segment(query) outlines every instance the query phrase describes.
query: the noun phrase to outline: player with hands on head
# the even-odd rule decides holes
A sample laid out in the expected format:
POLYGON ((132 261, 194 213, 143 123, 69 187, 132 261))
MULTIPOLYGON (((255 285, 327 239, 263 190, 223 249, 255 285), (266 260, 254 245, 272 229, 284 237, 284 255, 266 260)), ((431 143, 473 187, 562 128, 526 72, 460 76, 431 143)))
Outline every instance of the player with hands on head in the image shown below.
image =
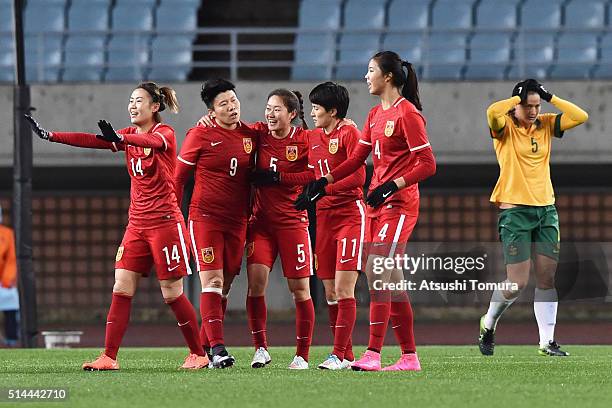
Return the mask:
POLYGON ((500 175, 489 200, 499 207, 498 228, 506 265, 507 278, 505 282, 510 288, 493 292, 487 313, 480 319, 479 348, 483 355, 494 355, 496 326, 502 314, 518 297, 528 282, 533 258, 536 281, 534 300, 534 310, 539 330, 540 339, 538 353, 545 356, 567 356, 554 339, 558 302, 554 281, 559 255, 560 230, 553 188, 550 175, 550 157, 553 137, 561 138, 566 131, 587 121, 589 115, 576 105, 550 93, 536 79, 527 79, 516 84, 510 98, 495 102, 489 106, 486 113, 491 136, 500 168, 500 175), (561 114, 547 113, 541 114, 541 100, 547 101, 560 110, 561 114), (536 251, 532 255, 532 242, 536 251))
POLYGON ((132 300, 141 276, 147 276, 154 264, 164 300, 174 312, 180 329, 190 350, 182 368, 197 369, 208 367, 209 361, 199 341, 197 316, 193 307, 183 292, 183 277, 191 273, 188 263, 187 232, 174 191, 173 174, 176 161, 176 143, 174 131, 169 125, 163 123, 159 113, 167 108, 178 113, 178 104, 174 90, 148 81, 137 86, 132 93, 127 107, 132 126, 115 131, 107 121, 99 121, 101 135, 85 133, 47 131, 30 116, 25 115, 33 130, 41 139, 73 146, 125 152, 127 169, 131 179, 129 221, 115 259, 115 278, 112 300, 106 323, 105 350, 96 360, 83 364, 83 370, 118 370, 117 353, 129 322, 132 300))
POLYGON ((379 258, 393 258, 404 253, 405 247, 418 218, 419 204, 418 183, 432 176, 436 170, 435 161, 425 129, 425 120, 422 115, 416 74, 411 64, 401 59, 394 51, 382 51, 373 56, 369 63, 365 78, 370 94, 378 96, 381 102, 369 112, 358 147, 348 160, 324 176, 308 185, 306 198, 311 201, 317 200, 328 184, 334 183, 354 173, 372 151, 374 171, 366 201, 368 205, 366 231, 368 246, 365 253, 367 257, 366 271, 370 292, 370 334, 367 352, 351 366, 354 370, 377 371, 381 369, 381 351, 390 317, 394 332, 401 347, 402 355, 396 363, 383 369, 389 371, 411 370, 416 371, 421 369, 416 352, 413 329, 413 312, 406 291, 388 290, 387 283, 403 280, 402 270, 397 268, 385 269, 380 273, 374 273, 374 263, 381 265, 379 258))

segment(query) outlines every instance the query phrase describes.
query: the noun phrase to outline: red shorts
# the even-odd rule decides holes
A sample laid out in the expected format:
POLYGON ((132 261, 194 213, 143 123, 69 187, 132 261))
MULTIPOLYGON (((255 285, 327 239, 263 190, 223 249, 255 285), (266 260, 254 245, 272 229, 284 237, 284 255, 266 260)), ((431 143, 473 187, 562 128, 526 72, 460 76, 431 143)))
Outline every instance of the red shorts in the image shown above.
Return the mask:
POLYGON ((378 255, 391 258, 397 255, 403 255, 405 250, 406 245, 418 219, 418 214, 404 214, 393 212, 380 213, 377 217, 367 217, 367 229, 368 255, 378 255))
POLYGON ((189 254, 186 243, 187 232, 183 221, 175 224, 169 224, 159 228, 151 229, 141 229, 128 226, 126 230, 116 256, 115 268, 128 270, 140 273, 147 277, 153 265, 155 265, 158 280, 165 280, 185 276, 192 273, 189 267, 189 254))
POLYGON ((263 264, 271 269, 277 256, 280 255, 282 266, 284 276, 289 279, 297 279, 311 276, 313 274, 312 265, 312 255, 311 244, 307 226, 299 227, 292 229, 282 229, 270 228, 259 221, 249 225, 246 252, 248 265, 255 264, 263 264))
POLYGON ((246 223, 228 226, 221 226, 215 223, 203 221, 197 221, 189 220, 189 230, 198 272, 222 269, 225 274, 234 275, 238 275, 241 269, 242 257, 246 236, 246 223))
POLYGON ((348 211, 344 207, 340 212, 332 209, 317 211, 317 222, 315 270, 319 279, 335 279, 335 271, 359 271, 363 269, 362 261, 363 245, 365 238, 366 219, 365 214, 365 204, 360 200, 353 203, 354 211, 348 211))

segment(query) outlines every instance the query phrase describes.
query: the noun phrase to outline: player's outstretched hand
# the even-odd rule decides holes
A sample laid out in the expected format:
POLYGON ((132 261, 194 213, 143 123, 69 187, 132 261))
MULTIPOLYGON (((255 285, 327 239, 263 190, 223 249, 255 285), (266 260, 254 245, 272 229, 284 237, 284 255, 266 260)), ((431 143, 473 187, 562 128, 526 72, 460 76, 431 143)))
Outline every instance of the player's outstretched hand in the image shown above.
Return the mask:
POLYGON ((118 143, 123 141, 122 137, 116 133, 113 127, 110 123, 105 120, 98 121, 98 127, 100 128, 102 135, 96 135, 97 138, 113 143, 118 143))
POLYGON ((205 114, 200 118, 196 124, 197 126, 208 127, 216 127, 216 124, 213 119, 209 114, 205 114))
POLYGON ((366 199, 366 203, 372 207, 377 207, 381 205, 384 201, 394 193, 399 190, 397 184, 392 180, 379 186, 375 189, 368 195, 366 199))
POLYGON ((299 210, 304 210, 310 206, 320 199, 326 195, 325 188, 327 186, 328 182, 327 178, 322 177, 317 180, 312 182, 305 186, 302 193, 298 197, 294 203, 295 208, 299 210))
POLYGON ((51 135, 51 133, 45 129, 41 127, 39 123, 30 115, 26 114, 24 114, 24 116, 27 121, 32 129, 33 132, 40 138, 44 140, 49 140, 51 135))
POLYGON ((278 172, 267 169, 265 170, 260 170, 258 169, 250 174, 250 179, 253 184, 257 187, 271 185, 280 183, 280 173, 278 172))

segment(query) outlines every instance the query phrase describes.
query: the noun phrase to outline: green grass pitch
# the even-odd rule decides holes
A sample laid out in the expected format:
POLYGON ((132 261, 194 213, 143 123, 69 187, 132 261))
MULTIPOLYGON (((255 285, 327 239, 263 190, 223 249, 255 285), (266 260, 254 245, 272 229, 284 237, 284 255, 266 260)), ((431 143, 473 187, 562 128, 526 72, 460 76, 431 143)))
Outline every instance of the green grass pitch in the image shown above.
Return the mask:
MULTIPOLYGON (((224 370, 205 370, 184 372, 177 369, 187 353, 183 348, 123 348, 119 355, 120 372, 85 372, 80 369, 81 362, 97 356, 97 349, 46 350, 0 350, 0 388, 17 387, 63 387, 68 389, 69 398, 66 402, 23 404, 17 406, 103 407, 107 406, 180 408, 185 407, 317 407, 440 407, 450 408, 467 407, 609 407, 612 400, 612 346, 567 346, 572 356, 565 358, 539 357, 534 346, 502 346, 497 347, 495 357, 482 357, 475 346, 423 346, 418 349, 423 371, 419 373, 406 372, 374 373, 343 371, 321 371, 314 368, 329 353, 330 347, 314 347, 311 351, 311 369, 306 371, 291 371, 286 368, 293 355, 294 348, 273 346, 270 350, 274 362, 262 369, 251 369, 249 365, 252 354, 251 348, 230 348, 237 359, 237 366, 224 370)), ((391 363, 398 355, 398 348, 388 347, 384 349, 383 364, 391 363)), ((0 408, 10 404, 0 403, 0 408)))

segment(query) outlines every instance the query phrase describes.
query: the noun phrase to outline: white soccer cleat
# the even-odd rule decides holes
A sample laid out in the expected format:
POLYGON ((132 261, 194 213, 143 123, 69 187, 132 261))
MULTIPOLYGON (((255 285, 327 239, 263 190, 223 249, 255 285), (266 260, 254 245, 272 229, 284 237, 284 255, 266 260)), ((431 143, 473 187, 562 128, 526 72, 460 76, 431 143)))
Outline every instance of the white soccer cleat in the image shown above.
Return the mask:
POLYGON ((264 367, 271 362, 271 357, 269 353, 265 348, 261 347, 259 347, 255 352, 255 353, 252 360, 251 365, 252 368, 260 368, 264 367))
POLYGON ((290 369, 298 370, 307 369, 309 368, 308 362, 303 359, 303 357, 299 356, 295 356, 293 360, 289 366, 287 367, 290 369))
POLYGON ((343 359, 341 365, 342 365, 342 369, 351 369, 351 366, 354 362, 354 360, 343 359))
POLYGON ((344 368, 343 363, 336 355, 332 354, 330 354, 326 360, 320 364, 318 366, 319 369, 330 370, 340 370, 344 368))

